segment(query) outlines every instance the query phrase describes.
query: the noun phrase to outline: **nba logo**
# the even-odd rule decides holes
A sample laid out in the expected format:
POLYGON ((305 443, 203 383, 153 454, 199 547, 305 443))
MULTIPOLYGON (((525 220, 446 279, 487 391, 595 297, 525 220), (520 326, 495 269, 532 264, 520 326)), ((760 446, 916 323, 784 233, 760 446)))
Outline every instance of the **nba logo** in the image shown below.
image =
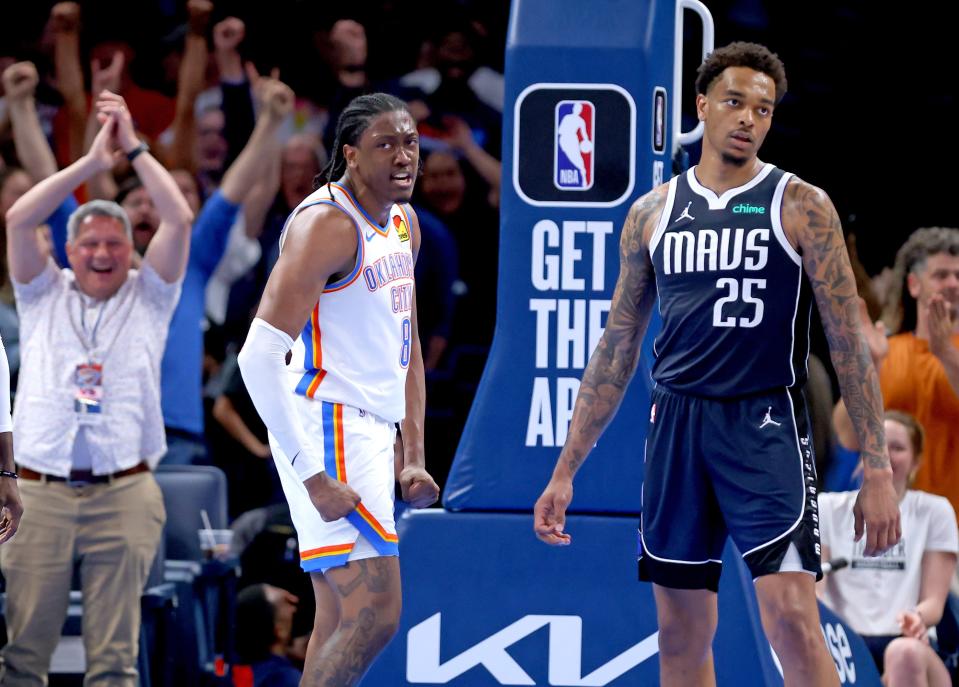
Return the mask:
POLYGON ((593 185, 594 133, 595 106, 592 102, 585 100, 561 100, 555 107, 554 150, 554 186, 561 190, 589 190, 593 185))

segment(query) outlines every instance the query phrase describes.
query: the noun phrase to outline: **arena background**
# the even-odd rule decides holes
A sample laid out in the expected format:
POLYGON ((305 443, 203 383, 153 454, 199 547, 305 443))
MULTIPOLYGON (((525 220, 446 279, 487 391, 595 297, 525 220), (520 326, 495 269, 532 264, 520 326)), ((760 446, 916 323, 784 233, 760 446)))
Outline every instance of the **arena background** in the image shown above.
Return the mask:
MULTIPOLYGON (((866 2, 773 3, 745 0, 707 3, 715 22, 716 46, 734 40, 757 40, 775 50, 786 64, 791 90, 779 108, 761 157, 827 190, 836 205, 847 231, 856 234, 861 259, 871 274, 887 266, 905 237, 918 226, 955 225, 953 177, 949 166, 958 150, 953 125, 959 118, 955 83, 952 27, 940 3, 915 3, 909 7, 881 8, 866 2)), ((456 4, 466 6, 488 31, 482 61, 502 71, 510 5, 505 2, 355 2, 335 9, 322 3, 284 0, 215 2, 215 20, 232 14, 246 20, 248 55, 264 71, 276 66, 296 92, 308 96, 325 86, 317 68, 313 29, 328 27, 337 19, 351 17, 365 25, 369 39, 369 70, 372 79, 412 70, 422 41, 442 25, 456 4)), ((90 39, 111 35, 127 38, 138 50, 136 77, 145 85, 162 84, 162 63, 185 17, 182 3, 168 2, 81 2, 90 39)), ((522 514, 464 524, 466 529, 489 527, 503 538, 489 537, 484 552, 504 567, 478 568, 472 558, 439 575, 446 562, 433 558, 440 543, 457 541, 462 534, 455 530, 424 542, 413 531, 404 565, 421 555, 410 574, 427 586, 433 576, 456 579, 458 588, 479 585, 484 578, 507 580, 523 571, 506 564, 512 544, 495 551, 494 544, 528 535, 528 516, 522 514)), ((0 28, 0 53, 42 61, 34 46, 53 2, 6 4, 0 28)), ((693 95, 692 70, 699 61, 697 21, 690 21, 686 30, 685 124, 690 127, 693 95)), ((364 685, 407 684, 394 672, 405 662, 400 637, 364 685)), ((733 652, 736 633, 755 628, 745 586, 726 602, 736 606, 729 647, 733 652)), ((443 644, 444 661, 513 621, 496 618, 482 632, 453 650, 443 644)), ((483 594, 493 592, 481 586, 459 600, 463 611, 486 604, 483 594)), ((573 584, 597 586, 594 574, 567 563, 573 584)), ((591 547, 583 559, 598 569, 612 566, 601 547, 591 547)), ((596 531, 596 542, 606 541, 612 531, 630 533, 624 518, 596 531)), ((763 666, 763 680, 775 680, 761 646, 745 651, 763 666)), ((626 574, 604 592, 628 594, 632 569, 626 560, 626 574)), ((553 682, 545 664, 538 665, 537 684, 595 684, 587 681, 553 682)), ((455 681, 451 684, 522 684, 477 678, 478 668, 470 674, 475 682, 455 681)), ((610 658, 584 642, 584 651, 597 665, 610 658)), ((448 444, 437 458, 441 477, 453 452, 448 444)), ((528 589, 505 598, 519 607, 529 601, 528 589)), ((590 11, 603 14, 619 3, 590 2, 590 11)), ((604 599, 596 598, 599 613, 586 623, 601 623, 604 599)), ((403 634, 429 616, 421 615, 401 629, 403 634)), ((512 141, 503 137, 504 156, 510 154, 512 141)), ((415 610, 418 598, 414 589, 407 602, 415 610)), ((534 648, 525 647, 530 661, 537 662, 534 648)), ((637 612, 649 611, 648 599, 641 601, 637 612)), ((690 146, 691 164, 695 162, 698 147, 690 146)), ((534 544, 524 541, 515 551, 522 552, 534 544)), ((631 619, 624 616, 615 621, 627 627, 631 619)), ((635 684, 626 679, 608 684, 635 684)), ((637 185, 634 197, 646 191, 637 185)), ((463 625, 479 620, 462 618, 463 625)))

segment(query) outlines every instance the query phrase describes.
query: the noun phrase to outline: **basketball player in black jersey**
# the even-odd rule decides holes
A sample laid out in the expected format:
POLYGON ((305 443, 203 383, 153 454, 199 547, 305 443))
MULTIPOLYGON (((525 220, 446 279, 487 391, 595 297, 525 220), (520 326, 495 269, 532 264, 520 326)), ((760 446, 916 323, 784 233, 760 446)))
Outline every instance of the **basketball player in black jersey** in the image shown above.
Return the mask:
POLYGON ((663 686, 715 685, 711 644, 717 623, 717 591, 724 543, 730 535, 753 575, 764 629, 783 666, 786 686, 839 685, 838 676, 820 629, 813 583, 821 576, 814 461, 803 396, 811 303, 818 304, 840 385, 863 447, 864 483, 856 505, 856 539, 866 536, 866 555, 879 555, 900 540, 899 514, 884 442, 880 389, 858 316, 855 284, 837 213, 825 192, 758 159, 757 154, 787 86, 782 62, 763 45, 735 42, 712 53, 700 67, 696 84, 698 117, 706 124, 700 164, 640 198, 630 209, 621 236, 621 269, 605 331, 584 373, 566 442, 548 486, 534 507, 534 532, 549 545, 570 544, 564 525, 574 475, 614 415, 633 372, 657 295, 664 325, 656 340, 640 529, 639 579, 653 582, 659 627, 660 679, 663 686))

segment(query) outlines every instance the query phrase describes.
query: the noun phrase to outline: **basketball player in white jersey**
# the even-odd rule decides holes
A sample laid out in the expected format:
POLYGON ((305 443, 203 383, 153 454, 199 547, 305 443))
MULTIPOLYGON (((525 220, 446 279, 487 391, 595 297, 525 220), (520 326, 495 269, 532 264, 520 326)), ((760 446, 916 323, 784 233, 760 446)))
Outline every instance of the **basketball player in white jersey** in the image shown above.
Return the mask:
POLYGON ((425 391, 421 350, 417 332, 413 268, 421 240, 417 218, 408 204, 418 170, 419 148, 415 123, 402 101, 383 93, 356 97, 339 117, 333 154, 324 182, 291 213, 281 237, 281 255, 272 273, 239 360, 246 387, 270 432, 270 444, 299 537, 301 565, 312 577, 318 609, 301 684, 346 687, 356 684, 396 631, 401 609, 401 588, 393 504, 395 425, 401 422, 402 460, 398 477, 404 498, 414 507, 426 507, 437 500, 439 489, 424 468, 423 429, 425 391))

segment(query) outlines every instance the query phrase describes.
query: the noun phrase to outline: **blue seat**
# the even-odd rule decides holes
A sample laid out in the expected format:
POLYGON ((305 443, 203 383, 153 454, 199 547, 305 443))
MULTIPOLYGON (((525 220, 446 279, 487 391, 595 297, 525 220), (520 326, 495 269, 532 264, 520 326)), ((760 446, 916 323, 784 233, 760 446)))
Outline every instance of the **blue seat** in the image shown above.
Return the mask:
POLYGON ((175 622, 176 634, 168 655, 177 657, 169 666, 173 684, 208 685, 221 683, 220 672, 224 664, 229 664, 233 657, 232 624, 238 567, 235 560, 204 560, 197 532, 205 527, 204 510, 213 529, 226 529, 228 525, 227 504, 227 482, 224 472, 215 466, 191 465, 160 465, 156 470, 156 478, 163 495, 167 516, 164 534, 166 557, 164 580, 175 585, 178 604, 175 622))
POLYGON ((202 561, 202 553, 197 532, 205 526, 201 513, 206 512, 214 529, 222 529, 228 527, 227 508, 227 481, 223 471, 213 466, 177 465, 168 466, 160 465, 156 470, 155 476, 163 494, 167 517, 164 533, 167 560, 202 561))

